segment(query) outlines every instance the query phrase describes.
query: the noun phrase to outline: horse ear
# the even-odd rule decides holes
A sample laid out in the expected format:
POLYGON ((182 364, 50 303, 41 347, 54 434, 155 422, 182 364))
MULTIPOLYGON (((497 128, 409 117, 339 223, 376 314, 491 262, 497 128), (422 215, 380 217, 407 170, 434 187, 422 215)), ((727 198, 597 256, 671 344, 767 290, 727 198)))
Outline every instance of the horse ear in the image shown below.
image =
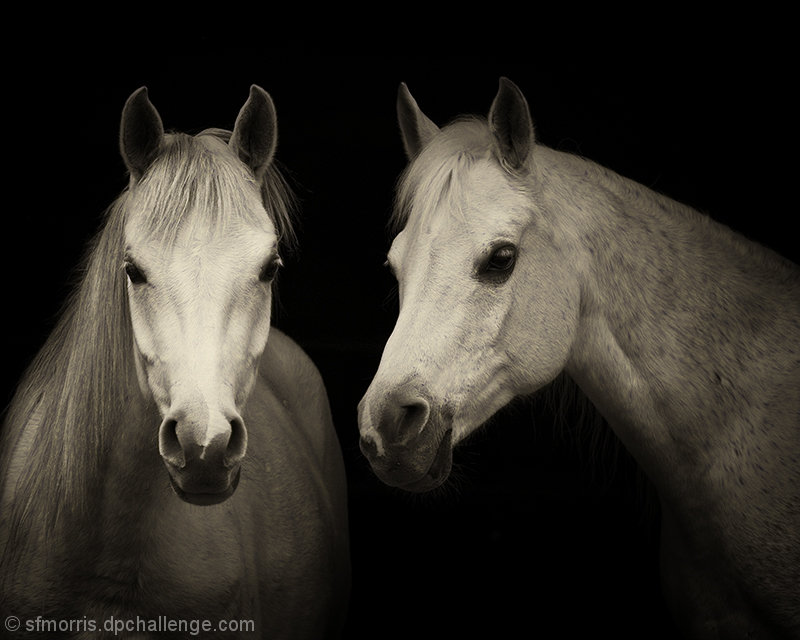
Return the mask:
POLYGON ((535 140, 533 123, 526 99, 518 87, 507 78, 501 78, 498 92, 491 106, 488 118, 490 128, 494 136, 501 161, 504 165, 514 170, 518 170, 522 168, 528 159, 535 140))
POLYGON ((131 94, 124 106, 121 119, 120 132, 120 148, 122 157, 129 171, 133 181, 139 180, 155 157, 162 145, 164 136, 163 124, 157 111, 148 98, 148 91, 146 87, 142 87, 131 94))
POLYGON ((249 97, 237 116, 229 144, 236 152, 241 160, 250 168, 257 179, 261 178, 273 159, 277 144, 277 118, 274 104, 269 94, 262 88, 254 84, 250 89, 249 97))
POLYGON ((398 90, 397 103, 397 115, 406 154, 409 160, 413 159, 439 130, 436 124, 427 117, 420 109, 405 83, 401 83, 398 90))

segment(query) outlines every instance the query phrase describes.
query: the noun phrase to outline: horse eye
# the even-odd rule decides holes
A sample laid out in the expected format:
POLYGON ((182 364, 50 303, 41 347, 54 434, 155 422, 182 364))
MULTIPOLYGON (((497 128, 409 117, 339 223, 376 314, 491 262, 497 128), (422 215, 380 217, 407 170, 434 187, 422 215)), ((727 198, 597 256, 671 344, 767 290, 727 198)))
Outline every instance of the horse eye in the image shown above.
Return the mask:
POLYGON ((282 260, 277 255, 269 258, 263 265, 259 274, 259 280, 266 283, 272 281, 276 275, 278 270, 283 264, 282 260))
POLYGON ((510 244, 500 246, 493 251, 486 262, 482 272, 487 274, 504 275, 508 276, 514 267, 516 259, 517 251, 515 246, 510 244))
POLYGON ((131 260, 126 260, 124 264, 124 268, 127 276, 132 285, 136 285, 145 284, 147 281, 146 277, 140 268, 131 260))

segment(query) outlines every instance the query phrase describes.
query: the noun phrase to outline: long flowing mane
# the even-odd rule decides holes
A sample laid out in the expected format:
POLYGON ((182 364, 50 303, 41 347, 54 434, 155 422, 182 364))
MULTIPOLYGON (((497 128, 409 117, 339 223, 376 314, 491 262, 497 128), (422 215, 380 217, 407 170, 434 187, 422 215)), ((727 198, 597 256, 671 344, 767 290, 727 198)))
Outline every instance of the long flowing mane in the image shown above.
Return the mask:
MULTIPOLYGON (((171 133, 147 174, 133 190, 127 188, 108 209, 100 232, 90 245, 80 283, 67 302, 58 323, 25 374, 7 412, 0 440, 0 469, 8 470, 18 441, 29 422, 39 425, 17 483, 12 512, 2 514, 9 525, 8 549, 24 541, 27 524, 52 526, 65 517, 79 517, 88 513, 102 482, 103 465, 110 448, 109 435, 130 421, 131 409, 142 404, 133 361, 133 337, 126 292, 123 230, 135 194, 137 210, 146 216, 145 222, 167 237, 175 237, 179 228, 201 214, 211 218, 206 221, 220 226, 232 217, 252 215, 252 207, 246 206, 243 182, 254 178, 227 146, 231 133, 220 129, 209 129, 195 136, 171 133)), ((292 193, 273 162, 260 184, 261 198, 284 247, 295 243, 292 193)), ((4 563, 13 554, 3 553, 4 563)))

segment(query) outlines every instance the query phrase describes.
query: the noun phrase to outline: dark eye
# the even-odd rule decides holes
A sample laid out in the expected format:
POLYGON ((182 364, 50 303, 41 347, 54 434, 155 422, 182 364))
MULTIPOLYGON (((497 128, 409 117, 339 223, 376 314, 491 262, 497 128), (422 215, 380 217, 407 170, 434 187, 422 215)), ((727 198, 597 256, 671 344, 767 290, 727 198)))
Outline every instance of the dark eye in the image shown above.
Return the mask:
POLYGON ((263 265, 259 274, 259 280, 266 283, 272 281, 276 275, 278 270, 283 264, 279 256, 275 255, 269 258, 263 265))
POLYGON ((124 266, 125 271, 128 278, 132 285, 136 285, 145 284, 147 281, 146 277, 140 268, 130 259, 126 259, 124 266))
POLYGON ((493 250, 481 269, 481 275, 488 276, 493 278, 504 279, 510 275, 514 268, 517 254, 516 246, 509 244, 498 246, 493 250))

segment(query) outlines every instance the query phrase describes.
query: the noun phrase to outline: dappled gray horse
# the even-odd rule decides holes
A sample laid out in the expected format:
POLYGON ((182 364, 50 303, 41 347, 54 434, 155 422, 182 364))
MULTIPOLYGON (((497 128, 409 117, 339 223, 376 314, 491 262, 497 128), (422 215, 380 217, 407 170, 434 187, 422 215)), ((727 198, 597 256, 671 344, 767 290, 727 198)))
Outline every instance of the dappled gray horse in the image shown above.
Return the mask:
POLYGON ((421 492, 440 485, 450 473, 453 447, 516 396, 536 391, 564 370, 593 402, 658 490, 662 509, 662 572, 665 595, 679 625, 692 638, 800 638, 800 271, 797 266, 693 210, 584 159, 537 145, 528 106, 517 86, 503 78, 487 119, 463 118, 441 129, 424 115, 404 85, 398 95, 398 115, 409 164, 399 183, 394 221, 396 234, 387 260, 399 283, 400 313, 377 372, 359 407, 360 445, 376 473, 386 484, 421 492))

